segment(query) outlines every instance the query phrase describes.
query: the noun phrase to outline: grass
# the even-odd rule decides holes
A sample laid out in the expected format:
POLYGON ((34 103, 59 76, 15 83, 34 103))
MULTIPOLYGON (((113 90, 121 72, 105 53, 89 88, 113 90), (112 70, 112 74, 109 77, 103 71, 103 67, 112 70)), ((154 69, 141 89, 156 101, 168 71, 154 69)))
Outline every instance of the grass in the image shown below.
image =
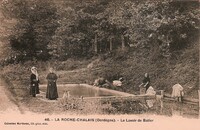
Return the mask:
MULTIPOLYGON (((30 85, 29 77, 31 73, 29 69, 33 66, 37 66, 41 84, 47 84, 46 77, 48 73, 48 69, 50 66, 55 68, 58 76, 58 83, 82 83, 93 84, 94 80, 100 76, 104 77, 110 81, 124 77, 125 80, 122 88, 114 88, 117 90, 135 94, 139 94, 139 85, 142 81, 144 73, 148 72, 151 79, 151 85, 157 90, 165 90, 165 93, 171 94, 173 84, 180 83, 184 88, 186 98, 187 97, 194 98, 198 98, 197 90, 199 89, 199 57, 198 42, 182 50, 173 53, 172 57, 166 58, 161 56, 155 52, 151 54, 151 50, 143 48, 137 50, 133 48, 123 51, 118 50, 118 51, 102 55, 96 56, 90 59, 69 59, 63 62, 55 61, 50 61, 44 62, 35 60, 17 64, 11 64, 2 68, 1 74, 6 80, 16 98, 29 109, 34 112, 50 113, 92 114, 96 113, 105 114, 122 114, 129 113, 133 114, 138 113, 144 113, 150 111, 140 107, 139 102, 121 102, 105 103, 94 101, 90 102, 70 101, 67 105, 63 106, 58 103, 54 103, 44 102, 38 99, 31 98, 28 94, 28 89, 30 85), (77 104, 75 108, 70 108, 68 104, 77 104)), ((154 107, 152 111, 158 111, 158 107, 154 107)))
POLYGON ((148 52, 148 49, 132 50, 127 50, 124 52, 115 52, 108 54, 98 56, 88 60, 84 59, 80 59, 76 60, 72 59, 68 59, 67 61, 60 62, 50 61, 46 62, 36 61, 30 61, 23 63, 10 65, 6 66, 2 69, 2 73, 9 81, 13 82, 19 86, 26 87, 26 89, 29 85, 30 68, 33 66, 37 66, 41 84, 46 84, 46 76, 48 73, 48 67, 53 66, 56 70, 58 77, 58 83, 82 83, 93 84, 94 80, 100 76, 102 76, 110 81, 124 77, 125 81, 124 82, 123 88, 115 88, 120 91, 124 91, 130 93, 138 94, 139 90, 139 86, 143 79, 144 73, 148 72, 150 76, 151 80, 151 84, 155 89, 160 90, 160 89, 165 90, 166 93, 171 93, 171 87, 176 83, 180 83, 184 87, 186 95, 193 98, 198 98, 197 90, 198 90, 199 77, 198 72, 199 72, 198 67, 199 63, 198 58, 198 45, 197 43, 181 51, 176 52, 169 58, 160 57, 157 61, 152 58, 151 52, 148 52))

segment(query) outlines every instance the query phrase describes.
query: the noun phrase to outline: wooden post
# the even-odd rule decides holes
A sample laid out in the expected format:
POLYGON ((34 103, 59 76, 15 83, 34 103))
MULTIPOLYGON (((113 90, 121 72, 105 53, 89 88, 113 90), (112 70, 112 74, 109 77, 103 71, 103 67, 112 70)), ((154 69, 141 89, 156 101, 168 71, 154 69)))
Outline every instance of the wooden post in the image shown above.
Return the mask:
POLYGON ((95 34, 95 35, 94 48, 95 53, 99 52, 98 51, 97 44, 97 34, 95 34))
POLYGON ((200 107, 200 90, 198 90, 199 100, 199 109, 200 107))
POLYGON ((110 50, 111 52, 113 48, 112 43, 112 36, 110 39, 110 50))
POLYGON ((161 98, 164 98, 164 90, 160 90, 161 92, 161 98))
POLYGON ((160 90, 161 92, 161 93, 160 105, 161 103, 160 107, 161 105, 160 113, 164 112, 163 111, 163 102, 164 94, 164 90, 160 90))
POLYGON ((200 118, 200 90, 198 90, 199 100, 199 120, 200 118))
POLYGON ((181 90, 180 93, 180 97, 178 99, 179 102, 183 102, 183 95, 181 90))
POLYGON ((125 36, 121 35, 122 45, 122 50, 126 49, 125 48, 125 44, 124 37, 125 36))

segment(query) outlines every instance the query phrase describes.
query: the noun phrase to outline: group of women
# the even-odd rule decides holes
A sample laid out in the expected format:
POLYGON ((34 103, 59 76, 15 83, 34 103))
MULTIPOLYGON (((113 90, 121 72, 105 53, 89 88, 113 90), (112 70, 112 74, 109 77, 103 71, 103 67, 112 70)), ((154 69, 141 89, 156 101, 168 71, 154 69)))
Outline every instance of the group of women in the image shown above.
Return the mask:
MULTIPOLYGON (((57 76, 53 71, 53 68, 51 68, 50 67, 49 72, 46 78, 48 82, 47 84, 46 97, 47 99, 52 100, 56 100, 58 97, 57 87, 56 82, 58 77, 57 76)), ((32 67, 31 70, 32 73, 30 77, 31 84, 30 87, 31 85, 30 90, 30 95, 33 95, 31 96, 35 97, 37 96, 35 95, 40 93, 39 88, 39 81, 40 83, 39 76, 37 70, 37 68, 36 67, 32 67)))
MULTIPOLYGON (((56 100, 58 97, 57 87, 56 83, 57 79, 58 78, 56 74, 54 73, 53 68, 50 68, 49 71, 49 73, 46 78, 48 82, 47 84, 46 97, 47 99, 52 100, 56 100)), ((39 76, 37 70, 37 68, 36 67, 32 67, 31 70, 32 73, 30 77, 31 83, 30 91, 30 95, 33 95, 31 96, 35 97, 37 96, 35 95, 40 93, 39 88, 39 76)), ((146 92, 150 86, 150 79, 148 74, 146 73, 142 83, 140 86, 144 86, 140 88, 145 88, 140 90, 144 90, 145 91, 140 93, 146 93, 146 92)))

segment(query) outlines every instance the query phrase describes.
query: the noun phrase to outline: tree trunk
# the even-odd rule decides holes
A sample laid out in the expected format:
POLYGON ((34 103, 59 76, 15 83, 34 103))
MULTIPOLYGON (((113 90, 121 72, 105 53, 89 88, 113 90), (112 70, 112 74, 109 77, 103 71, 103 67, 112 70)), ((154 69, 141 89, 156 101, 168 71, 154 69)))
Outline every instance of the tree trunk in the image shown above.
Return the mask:
POLYGON ((121 35, 122 45, 122 50, 126 49, 125 48, 125 44, 124 37, 125 36, 121 35))
POLYGON ((110 38, 110 50, 111 52, 113 48, 112 43, 112 38, 110 38))
POLYGON ((95 53, 99 52, 98 51, 97 44, 97 35, 95 33, 95 35, 94 48, 95 53))

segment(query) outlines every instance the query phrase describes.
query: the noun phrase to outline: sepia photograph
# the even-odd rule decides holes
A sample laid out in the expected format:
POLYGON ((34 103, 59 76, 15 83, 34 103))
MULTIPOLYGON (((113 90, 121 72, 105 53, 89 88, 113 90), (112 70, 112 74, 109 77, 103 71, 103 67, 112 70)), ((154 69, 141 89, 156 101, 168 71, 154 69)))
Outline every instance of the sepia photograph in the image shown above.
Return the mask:
POLYGON ((17 130, 30 129, 47 130, 63 129, 82 130, 86 129, 91 130, 109 129, 118 130, 125 129, 129 130, 133 129, 142 130, 158 130, 156 129, 168 130, 172 129, 179 130, 200 130, 200 94, 199 71, 200 67, 199 63, 199 27, 200 21, 199 0, 0 0, 0 130, 7 130, 13 129, 17 130))

